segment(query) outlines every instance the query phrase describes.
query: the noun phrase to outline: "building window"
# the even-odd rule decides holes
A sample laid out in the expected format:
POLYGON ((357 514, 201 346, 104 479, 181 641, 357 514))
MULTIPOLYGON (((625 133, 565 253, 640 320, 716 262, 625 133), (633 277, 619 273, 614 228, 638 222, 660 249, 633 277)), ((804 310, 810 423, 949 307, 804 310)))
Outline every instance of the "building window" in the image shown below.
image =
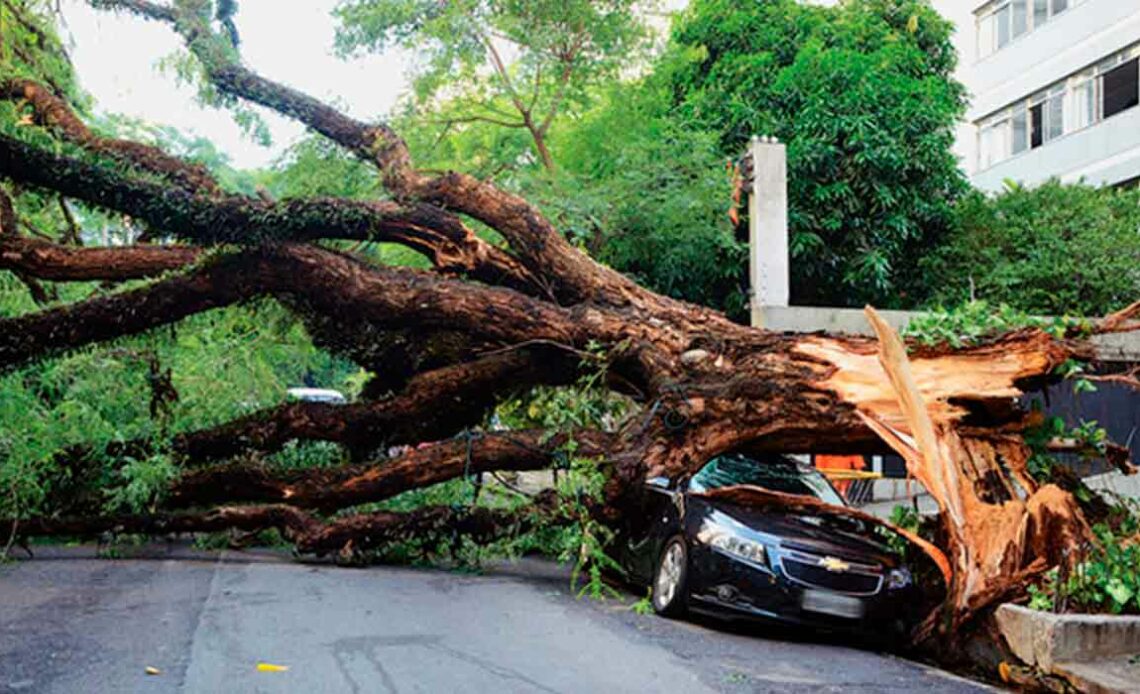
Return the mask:
POLYGON ((981 160, 981 168, 987 168, 1009 157, 1011 149, 1011 121, 1008 113, 1004 113, 982 127, 980 152, 981 160))
POLYGON ((1043 25, 1072 6, 1079 4, 1085 0, 994 0, 976 12, 978 43, 978 58, 983 58, 1003 48, 1015 39, 1043 25))
POLYGON ((1013 154, 1017 154, 1025 150, 1029 145, 1029 137, 1030 133, 1029 122, 1025 105, 1013 108, 1011 121, 1012 127, 1012 136, 1011 147, 1013 154))
POLYGON ((1080 72, 1000 111, 979 122, 979 171, 1030 149, 1035 149, 1065 135, 1085 128, 1140 104, 1140 44, 1104 60, 1095 67, 1080 72))
POLYGON ((1091 125, 1096 121, 1097 82, 1095 69, 1081 74, 1075 79, 1070 100, 1072 105, 1070 123, 1072 130, 1079 130, 1091 125))
POLYGON ((1043 105, 1045 121, 1044 126, 1044 138, 1046 142, 1060 137, 1066 132, 1065 125, 1065 111, 1066 89, 1063 84, 1050 89, 1043 105))
POLYGON ((1038 103, 1030 108, 1031 119, 1030 148, 1036 148, 1042 146, 1045 140, 1045 113, 1043 103, 1038 103))
POLYGON ((1102 111, 1104 119, 1128 109, 1140 104, 1140 60, 1134 58, 1129 61, 1106 72, 1103 76, 1103 104, 1102 111))

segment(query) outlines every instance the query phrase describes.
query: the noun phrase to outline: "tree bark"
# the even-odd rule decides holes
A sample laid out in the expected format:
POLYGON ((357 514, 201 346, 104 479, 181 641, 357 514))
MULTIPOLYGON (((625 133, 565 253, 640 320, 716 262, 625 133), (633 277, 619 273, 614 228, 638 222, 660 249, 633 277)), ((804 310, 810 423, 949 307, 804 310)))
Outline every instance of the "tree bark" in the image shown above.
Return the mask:
MULTIPOLYGON (((458 172, 432 177, 414 170, 406 145, 389 126, 361 123, 306 95, 263 78, 239 63, 209 24, 180 1, 168 7, 143 0, 93 0, 96 6, 121 9, 171 24, 182 35, 218 92, 292 116, 376 167, 393 199, 366 202, 328 199, 269 201, 228 194, 201 171, 155 150, 95 138, 62 102, 34 84, 7 82, 7 96, 28 99, 41 124, 84 151, 84 157, 59 155, 10 136, 0 136, 0 176, 131 216, 185 241, 185 246, 76 249, 10 236, 11 216, 0 206, 0 262, 33 278, 66 281, 164 276, 140 287, 0 321, 0 370, 168 325, 191 315, 267 296, 301 317, 317 345, 385 375, 361 402, 342 407, 308 404, 282 405, 207 429, 175 433, 169 450, 184 470, 155 514, 13 519, 16 536, 280 529, 302 552, 346 554, 413 537, 460 533, 490 542, 544 518, 562 523, 558 500, 548 493, 522 511, 428 507, 411 512, 323 518, 327 514, 475 473, 550 467, 560 462, 559 450, 591 459, 608 480, 598 517, 612 523, 632 508, 647 476, 689 476, 713 456, 729 451, 898 452, 939 503, 945 545, 912 539, 948 577, 947 620, 928 621, 929 632, 961 625, 1063 558, 1065 549, 1087 537, 1088 526, 1071 494, 1028 481, 1021 432, 1032 423, 1015 403, 1024 390, 1054 379, 1058 365, 1093 356, 1087 344, 1026 329, 965 349, 906 347, 871 311, 878 338, 782 334, 740 326, 714 311, 655 294, 574 248, 538 209, 519 196, 458 172), (643 408, 612 435, 591 431, 453 436, 480 423, 502 397, 536 385, 563 385, 574 380, 580 361, 605 370, 605 385, 636 398, 643 408), (260 458, 293 440, 328 440, 359 452, 397 443, 436 442, 395 459, 336 469, 277 470, 260 458), (432 259, 434 272, 378 266, 316 243, 326 239, 372 239, 402 244, 432 259), (506 240, 505 248, 475 236, 464 217, 486 224, 506 240)), ((737 503, 851 517, 852 511, 746 488, 720 491, 737 503)), ((102 453, 115 458, 159 451, 154 441, 133 441, 102 453)), ((56 456, 73 471, 90 464, 91 452, 80 447, 56 456)), ((1101 329, 1123 330, 1136 312, 1111 317, 1101 329)))

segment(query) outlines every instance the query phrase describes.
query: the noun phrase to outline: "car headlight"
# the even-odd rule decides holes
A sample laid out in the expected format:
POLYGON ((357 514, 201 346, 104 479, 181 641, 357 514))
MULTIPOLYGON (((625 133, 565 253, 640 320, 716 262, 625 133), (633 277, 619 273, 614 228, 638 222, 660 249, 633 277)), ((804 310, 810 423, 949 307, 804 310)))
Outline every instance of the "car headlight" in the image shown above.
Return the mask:
POLYGON ((762 566, 768 566, 765 548, 763 544, 722 532, 713 534, 708 538, 708 544, 715 549, 748 562, 762 566))
POLYGON ((888 578, 888 589, 900 589, 909 586, 912 582, 912 576, 909 570, 904 567, 893 569, 889 571, 888 578))

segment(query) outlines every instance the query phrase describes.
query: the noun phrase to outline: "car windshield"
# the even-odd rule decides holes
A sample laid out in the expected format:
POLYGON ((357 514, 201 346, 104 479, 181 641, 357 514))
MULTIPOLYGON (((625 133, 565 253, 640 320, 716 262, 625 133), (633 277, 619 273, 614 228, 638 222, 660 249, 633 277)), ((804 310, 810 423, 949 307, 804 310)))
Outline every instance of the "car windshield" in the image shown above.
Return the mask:
POLYGON ((815 497, 825 502, 838 505, 845 505, 844 501, 825 478, 815 469, 782 456, 762 457, 752 457, 742 454, 730 454, 713 458, 690 480, 689 489, 696 492, 737 485, 754 485, 771 491, 815 497))

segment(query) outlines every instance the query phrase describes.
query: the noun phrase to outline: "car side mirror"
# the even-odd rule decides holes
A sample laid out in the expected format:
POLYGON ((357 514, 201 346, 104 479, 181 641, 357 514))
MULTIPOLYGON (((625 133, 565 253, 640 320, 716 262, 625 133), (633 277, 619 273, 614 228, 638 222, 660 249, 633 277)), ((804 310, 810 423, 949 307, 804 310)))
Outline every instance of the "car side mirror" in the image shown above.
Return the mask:
POLYGON ((668 477, 660 476, 650 478, 646 481, 648 485, 659 489, 668 490, 671 488, 671 483, 668 477))

